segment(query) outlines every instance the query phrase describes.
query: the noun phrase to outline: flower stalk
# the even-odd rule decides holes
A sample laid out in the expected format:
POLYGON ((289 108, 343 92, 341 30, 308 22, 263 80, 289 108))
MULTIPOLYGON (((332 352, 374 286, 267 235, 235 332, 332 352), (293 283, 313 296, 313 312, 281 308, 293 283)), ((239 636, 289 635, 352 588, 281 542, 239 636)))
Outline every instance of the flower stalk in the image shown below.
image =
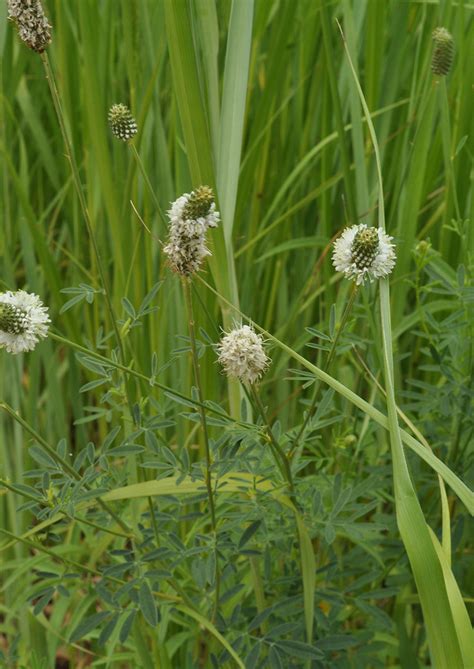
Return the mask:
MULTIPOLYGON (((78 168, 67 128, 60 98, 55 79, 47 54, 41 52, 41 57, 57 116, 66 151, 66 156, 70 164, 73 180, 92 247, 97 264, 101 284, 103 288, 107 308, 119 351, 120 359, 125 362, 125 352, 122 339, 118 327, 103 264, 84 194, 78 168)), ((123 375, 125 391, 131 417, 134 421, 133 402, 127 376, 123 375)))
POLYGON ((217 543, 217 526, 216 507, 211 475, 212 464, 207 423, 204 402, 196 340, 194 317, 191 290, 191 282, 188 277, 182 276, 182 283, 185 300, 188 319, 188 326, 191 348, 191 352, 194 376, 198 394, 199 406, 199 410, 204 441, 206 462, 205 481, 207 492, 211 521, 211 525, 214 536, 215 574, 215 599, 213 615, 214 620, 218 611, 220 592, 220 578, 219 559, 217 543))
POLYGON ((229 377, 239 379, 249 393, 254 405, 264 424, 268 440, 276 463, 283 477, 287 481, 292 498, 295 498, 295 489, 289 461, 283 449, 274 434, 267 416, 266 411, 256 388, 257 382, 266 370, 271 362, 264 349, 263 337, 255 332, 252 326, 246 325, 240 325, 224 335, 217 347, 219 355, 218 360, 229 377))
POLYGON ((254 405, 262 419, 264 423, 268 437, 270 446, 271 446, 275 461, 281 472, 283 477, 287 482, 290 492, 292 498, 295 499, 296 493, 290 464, 289 460, 280 444, 276 438, 267 417, 266 411, 259 394, 254 384, 249 384, 249 389, 254 405))
POLYGON ((84 194, 82 185, 70 138, 66 126, 65 119, 59 94, 56 84, 55 79, 47 54, 43 53, 41 57, 57 116, 66 151, 66 156, 70 164, 74 184, 81 208, 83 216, 96 260, 100 277, 101 283, 103 287, 107 306, 121 354, 122 360, 124 360, 122 343, 115 317, 107 282, 99 249, 97 243, 84 194))
POLYGON ((129 142, 128 145, 137 164, 147 187, 150 193, 154 203, 159 215, 162 222, 166 224, 166 219, 155 192, 147 172, 139 154, 135 145, 133 142, 129 142))

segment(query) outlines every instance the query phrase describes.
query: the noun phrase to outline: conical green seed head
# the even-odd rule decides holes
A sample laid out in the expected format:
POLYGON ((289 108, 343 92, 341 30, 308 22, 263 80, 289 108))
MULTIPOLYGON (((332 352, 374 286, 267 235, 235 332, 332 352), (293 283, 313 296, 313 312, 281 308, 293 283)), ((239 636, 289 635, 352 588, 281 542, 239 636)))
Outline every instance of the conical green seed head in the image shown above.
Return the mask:
POLYGON ((432 59, 431 68, 434 74, 440 76, 446 76, 449 72, 451 68, 454 56, 454 44, 452 36, 445 28, 439 27, 434 30, 432 35, 434 42, 434 50, 432 59))
POLYGON ((26 331, 27 315, 23 310, 10 304, 0 304, 0 330, 10 334, 22 334, 26 331))
POLYGON ((108 118, 112 131, 115 136, 123 141, 129 141, 137 132, 137 125, 128 107, 121 103, 119 104, 114 104, 109 111, 108 118))
POLYGON ((365 228, 358 231, 353 241, 351 250, 352 252, 352 259, 358 269, 364 269, 371 266, 377 254, 379 247, 379 241, 378 230, 375 228, 365 228))
POLYGON ((188 201, 184 208, 184 214, 185 218, 194 220, 198 218, 205 217, 209 212, 214 200, 213 190, 207 186, 200 186, 192 192, 188 201))

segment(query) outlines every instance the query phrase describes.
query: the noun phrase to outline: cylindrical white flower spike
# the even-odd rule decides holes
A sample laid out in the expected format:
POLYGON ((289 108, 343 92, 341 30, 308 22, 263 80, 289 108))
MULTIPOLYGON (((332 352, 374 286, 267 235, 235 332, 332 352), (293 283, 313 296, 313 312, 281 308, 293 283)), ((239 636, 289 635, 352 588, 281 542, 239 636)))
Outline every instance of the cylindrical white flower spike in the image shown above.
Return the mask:
POLYGON ((203 260, 210 252, 206 245, 206 233, 208 229, 217 227, 219 220, 219 212, 216 211, 213 193, 209 187, 203 185, 189 193, 184 194, 175 201, 168 212, 170 220, 170 228, 168 242, 164 248, 164 253, 168 256, 169 264, 174 271, 184 276, 190 276, 198 270, 203 260))
POLYGON ((34 349, 39 340, 47 336, 49 319, 48 310, 37 295, 21 290, 15 292, 9 291, 0 294, 0 348, 5 348, 9 353, 16 354, 34 349))
POLYGON ((355 280, 357 285, 363 284, 367 277, 370 281, 388 276, 392 271, 396 261, 395 246, 392 242, 393 238, 385 233, 381 228, 375 228, 367 227, 364 223, 346 228, 334 244, 332 259, 335 270, 343 272, 347 279, 355 280))
POLYGON ((219 354, 218 360, 227 375, 238 379, 245 383, 253 384, 260 378, 267 368, 271 361, 265 352, 263 345, 263 337, 255 332, 252 327, 246 325, 242 325, 225 334, 218 345, 217 349, 219 354))
POLYGON ((38 53, 43 53, 47 47, 51 42, 51 26, 45 14, 40 0, 7 0, 8 18, 16 23, 20 39, 31 49, 38 53))

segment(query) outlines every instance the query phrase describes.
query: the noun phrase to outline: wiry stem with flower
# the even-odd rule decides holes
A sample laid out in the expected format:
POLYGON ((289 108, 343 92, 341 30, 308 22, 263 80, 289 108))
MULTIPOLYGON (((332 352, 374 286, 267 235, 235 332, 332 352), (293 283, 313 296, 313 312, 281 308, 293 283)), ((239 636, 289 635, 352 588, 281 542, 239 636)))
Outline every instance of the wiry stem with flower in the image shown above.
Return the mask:
MULTIPOLYGON (((332 343, 323 371, 327 372, 334 357, 339 339, 346 325, 358 291, 358 287, 367 280, 372 281, 389 275, 394 267, 396 259, 392 237, 388 236, 381 228, 368 227, 365 223, 346 228, 334 243, 333 258, 333 263, 336 270, 342 272, 346 277, 354 282, 350 297, 342 316, 341 322, 332 343)), ((293 443, 291 454, 294 454, 307 426, 315 411, 319 387, 317 383, 313 396, 311 404, 300 429, 293 443)))
POLYGON ((42 52, 41 56, 60 127, 61 132, 67 153, 67 157, 70 164, 74 184, 94 254, 96 260, 100 278, 109 313, 122 360, 125 360, 123 345, 121 337, 118 328, 102 261, 84 194, 77 164, 69 135, 66 126, 65 119, 59 94, 52 69, 47 54, 42 52))
MULTIPOLYGON (((39 54, 42 60, 56 113, 71 169, 73 180, 95 257, 107 305, 122 361, 125 361, 124 349, 114 312, 106 278, 83 190, 78 168, 67 128, 60 98, 55 79, 46 50, 51 41, 51 26, 45 14, 40 0, 7 0, 8 18, 16 23, 20 39, 31 49, 39 54)), ((124 378, 126 392, 132 415, 133 415, 131 398, 126 378, 124 378)))
POLYGON ((108 119, 112 132, 117 139, 121 140, 128 145, 141 173, 155 205, 162 222, 166 224, 166 220, 155 192, 147 172, 138 152, 134 142, 132 141, 138 131, 138 127, 134 117, 128 107, 122 103, 111 105, 108 115, 108 119))
MULTIPOLYGON (((107 308, 117 344, 121 361, 126 362, 125 350, 118 326, 108 284, 99 249, 85 198, 77 164, 67 128, 60 98, 51 66, 46 52, 42 52, 41 56, 53 101, 71 169, 74 184, 96 261, 101 284, 103 289, 107 308)), ((129 410, 131 419, 135 422, 135 415, 133 409, 133 400, 128 378, 124 373, 123 378, 126 400, 129 410)))
POLYGON ((168 213, 170 221, 168 242, 163 249, 168 258, 170 268, 181 277, 187 312, 193 369, 198 395, 201 424, 203 434, 206 462, 205 479, 212 527, 214 539, 215 577, 215 600, 212 618, 215 619, 218 611, 220 592, 220 575, 218 545, 216 503, 212 483, 212 461, 200 371, 200 366, 197 348, 191 289, 191 277, 200 267, 203 259, 211 253, 206 245, 206 233, 208 229, 217 226, 220 214, 216 211, 212 189, 206 186, 202 186, 189 193, 184 194, 173 203, 168 213))
POLYGON ((257 391, 256 384, 267 368, 270 363, 270 359, 265 353, 262 336, 256 333, 250 325, 242 325, 235 328, 223 336, 217 347, 219 357, 218 359, 226 374, 241 381, 248 390, 257 411, 263 420, 272 452, 276 463, 282 475, 286 480, 292 496, 294 497, 295 492, 290 463, 284 451, 275 436, 267 417, 265 408, 257 391))
MULTIPOLYGON (((125 364, 126 359, 122 338, 119 331, 106 276, 84 193, 78 168, 66 123, 60 96, 46 50, 51 40, 51 27, 43 12, 40 0, 31 0, 27 3, 22 0, 8 0, 9 17, 16 22, 20 37, 30 48, 40 54, 51 94, 66 152, 66 156, 70 165, 75 189, 77 194, 96 262, 108 312, 116 340, 121 361, 125 364)), ((136 422, 131 389, 128 375, 124 372, 122 376, 126 401, 131 421, 136 422)))
POLYGON ((213 617, 214 619, 217 612, 220 593, 220 573, 218 561, 217 536, 217 523, 216 508, 212 483, 212 462, 209 439, 200 372, 200 368, 197 349, 195 329, 190 280, 186 277, 182 277, 182 282, 186 305, 188 318, 188 324, 191 348, 194 376, 198 394, 200 416, 204 442, 206 462, 205 480, 208 497, 211 520, 211 524, 214 534, 215 556, 215 605, 213 617))
MULTIPOLYGON (((138 162, 143 175, 148 186, 153 196, 161 217, 163 216, 150 182, 135 146, 131 141, 138 132, 138 126, 129 108, 122 103, 112 104, 108 114, 108 119, 113 135, 118 139, 127 144, 132 150, 132 152, 138 162)), ((152 525, 155 537, 156 545, 160 546, 160 541, 155 511, 152 500, 149 496, 148 504, 152 525)), ((137 474, 138 479, 140 474, 137 474)))

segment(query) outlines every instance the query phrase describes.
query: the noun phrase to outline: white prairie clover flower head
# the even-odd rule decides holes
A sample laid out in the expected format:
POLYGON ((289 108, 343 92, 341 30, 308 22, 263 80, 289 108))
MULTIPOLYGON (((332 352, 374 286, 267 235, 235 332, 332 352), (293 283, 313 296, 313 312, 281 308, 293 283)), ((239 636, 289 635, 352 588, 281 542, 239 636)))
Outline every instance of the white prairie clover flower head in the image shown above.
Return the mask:
POLYGON ((9 353, 16 354, 34 349, 39 340, 47 336, 49 319, 48 311, 37 295, 28 293, 22 290, 16 292, 8 291, 0 294, 0 348, 5 348, 9 353))
POLYGON ((242 325, 225 334, 219 343, 217 348, 219 355, 218 360, 227 375, 239 379, 244 383, 254 384, 263 374, 271 361, 264 351, 262 335, 256 334, 253 328, 247 325, 242 325))
POLYGON ((168 212, 170 223, 168 242, 163 249, 168 258, 172 270, 184 276, 190 276, 198 270, 203 259, 211 253, 206 245, 206 233, 208 229, 217 227, 219 220, 219 214, 216 210, 212 189, 206 186, 202 186, 189 193, 184 194, 175 201, 168 212))
POLYGON ((109 111, 108 116, 109 123, 113 134, 118 138, 125 142, 129 141, 136 134, 138 130, 136 122, 127 106, 121 103, 112 105, 109 111))
POLYGON ((367 227, 364 223, 346 228, 335 242, 332 259, 336 270, 344 273, 346 278, 355 280, 357 285, 362 284, 367 277, 370 281, 388 276, 395 265, 396 255, 392 241, 393 237, 389 236, 380 228, 367 227))
POLYGON ((20 39, 31 49, 38 53, 42 53, 51 42, 51 26, 43 10, 42 5, 40 0, 7 0, 8 18, 16 23, 20 39))

